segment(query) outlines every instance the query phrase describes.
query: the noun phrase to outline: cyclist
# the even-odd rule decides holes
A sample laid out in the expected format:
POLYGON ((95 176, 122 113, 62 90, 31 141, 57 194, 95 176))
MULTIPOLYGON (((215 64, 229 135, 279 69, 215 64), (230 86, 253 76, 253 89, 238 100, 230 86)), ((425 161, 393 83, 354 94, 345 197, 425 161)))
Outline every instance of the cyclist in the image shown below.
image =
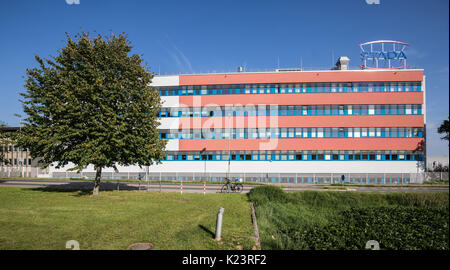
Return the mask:
POLYGON ((221 192, 225 192, 227 193, 231 191, 236 192, 241 192, 243 189, 243 185, 240 183, 238 182, 242 182, 242 179, 236 179, 233 183, 229 178, 225 178, 226 182, 223 187, 222 186, 221 192))

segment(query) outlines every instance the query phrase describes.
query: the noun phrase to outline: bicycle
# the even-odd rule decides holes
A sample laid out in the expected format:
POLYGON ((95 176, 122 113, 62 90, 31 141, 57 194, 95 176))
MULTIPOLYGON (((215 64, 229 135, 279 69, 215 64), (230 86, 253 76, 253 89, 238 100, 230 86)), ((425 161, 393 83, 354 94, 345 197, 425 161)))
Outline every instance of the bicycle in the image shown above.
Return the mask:
POLYGON ((238 193, 242 192, 243 188, 243 185, 240 183, 238 183, 238 180, 235 180, 235 182, 232 182, 230 179, 226 178, 226 183, 222 186, 221 191, 221 193, 227 193, 234 192, 238 193))

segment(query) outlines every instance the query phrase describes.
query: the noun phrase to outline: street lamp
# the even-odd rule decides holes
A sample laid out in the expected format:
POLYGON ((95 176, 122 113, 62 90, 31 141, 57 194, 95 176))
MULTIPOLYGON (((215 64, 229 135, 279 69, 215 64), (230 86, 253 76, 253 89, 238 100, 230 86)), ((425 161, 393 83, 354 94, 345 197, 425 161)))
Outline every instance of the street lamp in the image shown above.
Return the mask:
MULTIPOLYGON (((206 163, 207 157, 205 153, 204 158, 205 161, 204 170, 205 182, 206 180, 206 163)), ((203 158, 203 152, 204 154, 206 150, 206 147, 204 148, 200 151, 200 154, 203 158)))
POLYGON ((23 158, 18 158, 19 164, 19 176, 22 177, 23 177, 23 167, 22 169, 23 162, 23 158))
POLYGON ((231 155, 230 146, 231 132, 228 137, 228 146, 229 150, 228 148, 229 152, 228 155, 229 158, 228 163, 228 168, 227 179, 230 180, 230 167, 231 155))
MULTIPOLYGON (((22 169, 23 159, 22 153, 20 150, 20 154, 21 156, 19 159, 19 155, 17 152, 17 156, 19 164, 19 169, 20 170, 19 174, 21 178, 23 175, 22 169)), ((15 113, 14 116, 19 118, 19 135, 21 132, 22 120, 22 116, 19 114, 15 113)), ((18 148, 17 148, 18 152, 17 150, 18 153, 20 149, 18 148)))
MULTIPOLYGON (((269 177, 267 172, 266 175, 267 181, 269 181, 269 177)), ((271 156, 269 162, 271 163, 272 162, 272 158, 271 156)))

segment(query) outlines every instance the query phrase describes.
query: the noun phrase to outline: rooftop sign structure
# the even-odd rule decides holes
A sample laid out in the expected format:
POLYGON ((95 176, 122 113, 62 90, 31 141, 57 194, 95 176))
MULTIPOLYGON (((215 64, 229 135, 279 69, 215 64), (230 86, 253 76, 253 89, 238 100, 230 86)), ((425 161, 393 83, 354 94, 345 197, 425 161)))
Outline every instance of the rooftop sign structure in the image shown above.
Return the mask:
POLYGON ((377 41, 373 41, 360 44, 361 52, 360 56, 363 63, 362 68, 365 69, 397 69, 406 68, 406 61, 407 57, 405 53, 405 49, 407 48, 408 44, 403 42, 398 41, 386 40, 379 40, 377 41))

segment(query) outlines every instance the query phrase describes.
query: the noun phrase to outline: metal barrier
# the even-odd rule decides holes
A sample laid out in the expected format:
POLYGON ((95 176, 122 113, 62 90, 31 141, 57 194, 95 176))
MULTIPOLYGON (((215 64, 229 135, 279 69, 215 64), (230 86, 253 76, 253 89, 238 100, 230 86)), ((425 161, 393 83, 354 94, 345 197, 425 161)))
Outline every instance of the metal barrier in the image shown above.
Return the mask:
MULTIPOLYGON (((449 172, 435 173, 346 173, 341 173, 230 173, 229 178, 233 180, 242 178, 244 182, 263 183, 309 184, 342 184, 343 182, 349 184, 366 184, 371 185, 384 184, 388 185, 393 184, 420 184, 427 180, 448 180, 449 172), (344 179, 342 181, 342 175, 344 175, 344 179)), ((150 172, 148 175, 148 180, 179 181, 223 182, 227 176, 227 173, 212 173, 190 172, 162 173, 164 172, 150 172)), ((146 180, 147 176, 145 172, 102 172, 102 179, 123 180, 146 180)), ((52 178, 82 178, 95 179, 95 172, 78 173, 74 172, 53 172, 52 178)))
MULTIPOLYGON (((420 184, 426 181, 434 180, 445 181, 449 181, 449 172, 403 173, 348 173, 344 172, 328 173, 265 173, 251 172, 249 173, 230 173, 229 177, 233 180, 242 178, 244 182, 263 183, 309 184, 342 184, 342 175, 344 175, 343 183, 352 184, 369 184, 373 185, 380 184, 420 184)), ((32 178, 41 177, 64 178, 74 178, 95 179, 95 172, 54 172, 49 174, 48 169, 43 169, 35 167, 24 169, 5 167, 0 167, 0 177, 19 177, 32 178)), ((148 176, 148 180, 181 181, 222 182, 227 177, 227 173, 182 172, 169 173, 157 172, 150 172, 148 176)), ((144 171, 142 172, 102 172, 102 178, 110 180, 146 180, 148 175, 144 171)))
POLYGON ((23 167, 17 166, 0 166, 0 177, 15 177, 32 178, 36 178, 40 176, 47 175, 50 177, 48 174, 49 169, 42 169, 38 167, 24 166, 23 167))

